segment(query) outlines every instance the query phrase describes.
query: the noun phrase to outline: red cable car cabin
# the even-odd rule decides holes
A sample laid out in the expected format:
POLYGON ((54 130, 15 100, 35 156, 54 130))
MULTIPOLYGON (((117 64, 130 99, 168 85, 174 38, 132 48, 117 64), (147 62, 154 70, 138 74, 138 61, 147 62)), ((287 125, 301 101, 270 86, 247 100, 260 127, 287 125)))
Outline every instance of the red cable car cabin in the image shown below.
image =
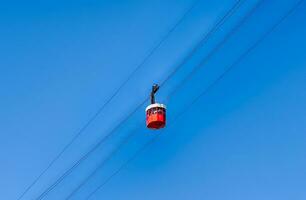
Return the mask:
POLYGON ((156 83, 152 86, 151 97, 151 103, 146 109, 146 124, 149 129, 159 129, 165 127, 166 123, 166 109, 165 105, 157 103, 155 103, 155 93, 158 91, 159 87, 156 83))
POLYGON ((166 123, 166 106, 162 104, 156 103, 149 105, 146 109, 146 124, 148 128, 153 129, 159 129, 165 127, 166 123))

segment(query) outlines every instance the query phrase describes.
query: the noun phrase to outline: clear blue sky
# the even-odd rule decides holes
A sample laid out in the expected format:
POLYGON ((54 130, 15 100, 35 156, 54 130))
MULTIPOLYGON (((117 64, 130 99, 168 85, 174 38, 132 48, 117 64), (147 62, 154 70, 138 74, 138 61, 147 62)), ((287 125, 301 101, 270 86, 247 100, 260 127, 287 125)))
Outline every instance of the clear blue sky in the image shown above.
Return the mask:
MULTIPOLYGON (((156 99, 168 105, 168 127, 161 131, 148 131, 144 125, 144 105, 118 128, 114 135, 96 150, 43 199, 51 200, 64 199, 132 132, 132 137, 71 199, 83 199, 102 183, 140 148, 157 134, 162 134, 90 199, 135 200, 201 199, 218 200, 306 200, 306 2, 304 2, 221 80, 177 119, 176 116, 212 83, 253 44, 296 4, 298 0, 265 0, 245 22, 188 80, 177 92, 172 92, 191 71, 199 65, 254 6, 258 0, 248 0, 240 5, 236 12, 197 50, 171 79, 164 84, 156 99)), ((16 200, 22 193, 107 100, 193 4, 195 0, 148 1, 134 0, 121 1, 117 0, 56 0, 36 1, 2 0, 0 8, 0 162, 0 199, 16 200)), ((234 4, 235 0, 218 0, 214 1, 200 0, 168 38, 136 73, 113 100, 63 155, 22 199, 29 200, 35 199, 40 194, 134 110, 149 94, 152 83, 160 83, 170 74, 234 4)))

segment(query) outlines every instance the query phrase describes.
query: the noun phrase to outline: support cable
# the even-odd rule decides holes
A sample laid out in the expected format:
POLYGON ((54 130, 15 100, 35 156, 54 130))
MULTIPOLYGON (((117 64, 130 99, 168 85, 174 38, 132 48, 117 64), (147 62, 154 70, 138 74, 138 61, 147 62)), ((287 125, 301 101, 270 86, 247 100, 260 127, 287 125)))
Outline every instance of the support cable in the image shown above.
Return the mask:
POLYGON ((145 65, 145 64, 152 56, 164 43, 177 28, 183 21, 193 9, 199 1, 200 0, 196 0, 187 10, 183 15, 175 24, 158 43, 151 50, 147 55, 142 61, 123 82, 117 89, 113 94, 97 111, 86 123, 73 137, 63 148, 52 160, 46 167, 21 194, 17 199, 17 200, 21 200, 41 178, 55 163, 80 136, 95 120, 105 108, 118 94, 122 89, 130 80, 136 73, 141 68, 145 65))
MULTIPOLYGON (((72 166, 66 171, 50 186, 42 193, 35 199, 40 200, 42 199, 51 191, 67 176, 78 166, 85 160, 89 157, 90 154, 99 148, 102 143, 103 143, 112 136, 119 127, 123 124, 147 102, 149 98, 147 98, 137 106, 127 117, 123 120, 108 134, 104 137, 91 149, 85 154, 72 166)), ((196 51, 204 42, 208 41, 209 37, 221 27, 225 22, 236 10, 240 5, 242 1, 243 0, 238 0, 230 10, 222 17, 220 21, 218 21, 214 27, 209 31, 199 43, 181 63, 177 66, 175 68, 170 75, 166 76, 168 77, 160 84, 162 85, 172 77, 178 69, 184 65, 187 61, 196 51)))
MULTIPOLYGON (((252 45, 231 65, 205 90, 193 100, 191 104, 190 104, 181 112, 177 115, 175 119, 171 125, 172 125, 177 122, 178 119, 182 116, 200 99, 205 95, 216 85, 236 66, 239 64, 256 48, 274 31, 275 31, 277 27, 295 11, 301 4, 304 0, 301 0, 291 8, 278 22, 274 24, 272 28, 270 29, 252 45)), ((129 159, 117 170, 92 192, 89 195, 85 200, 89 200, 94 194, 100 190, 114 177, 118 174, 130 163, 135 159, 145 150, 160 137, 161 134, 157 134, 159 135, 154 136, 154 138, 149 141, 143 146, 129 159)))

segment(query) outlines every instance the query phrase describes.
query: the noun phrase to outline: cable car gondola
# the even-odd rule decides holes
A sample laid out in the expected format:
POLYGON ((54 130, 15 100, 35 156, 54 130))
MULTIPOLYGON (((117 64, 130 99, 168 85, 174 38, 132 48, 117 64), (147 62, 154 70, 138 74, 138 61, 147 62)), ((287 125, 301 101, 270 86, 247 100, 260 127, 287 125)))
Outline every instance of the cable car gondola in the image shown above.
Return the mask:
POLYGON ((166 107, 164 104, 156 103, 155 100, 155 94, 158 90, 159 88, 160 87, 156 84, 152 86, 151 97, 151 103, 146 109, 146 124, 147 128, 152 129, 160 129, 165 127, 166 123, 166 107))

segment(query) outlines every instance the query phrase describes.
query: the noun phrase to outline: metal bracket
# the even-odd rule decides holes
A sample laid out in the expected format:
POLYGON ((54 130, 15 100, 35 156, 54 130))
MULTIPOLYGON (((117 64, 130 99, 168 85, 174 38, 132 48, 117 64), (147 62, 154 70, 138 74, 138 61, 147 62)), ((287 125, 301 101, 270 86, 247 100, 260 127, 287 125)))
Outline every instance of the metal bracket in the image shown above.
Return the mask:
POLYGON ((155 94, 159 89, 159 85, 158 84, 154 84, 152 87, 151 96, 151 104, 154 104, 155 102, 155 94))

